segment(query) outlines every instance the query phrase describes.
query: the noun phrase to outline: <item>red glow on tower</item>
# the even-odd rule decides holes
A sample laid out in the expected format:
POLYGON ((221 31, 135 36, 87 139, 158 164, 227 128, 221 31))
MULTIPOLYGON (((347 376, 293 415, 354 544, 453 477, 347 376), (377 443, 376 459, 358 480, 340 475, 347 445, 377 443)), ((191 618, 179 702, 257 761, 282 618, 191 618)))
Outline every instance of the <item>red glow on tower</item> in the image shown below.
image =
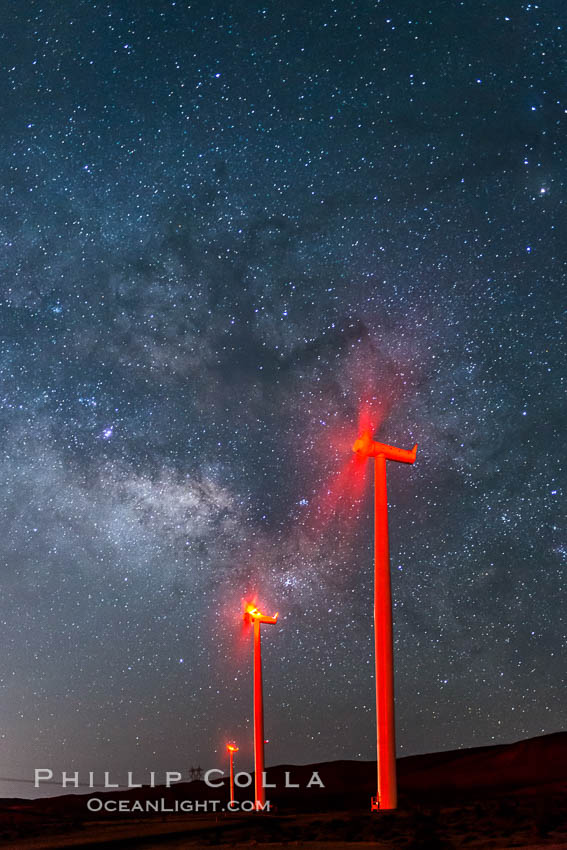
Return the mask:
MULTIPOLYGON (((314 442, 315 452, 319 446, 324 453, 323 465, 329 463, 329 448, 341 459, 339 469, 334 471, 320 486, 317 494, 312 497, 309 511, 304 515, 304 526, 319 535, 323 532, 332 520, 341 524, 341 534, 343 538, 357 528, 355 524, 360 512, 367 480, 366 473, 367 468, 366 457, 357 452, 348 454, 352 447, 352 425, 344 422, 337 421, 329 424, 328 432, 324 441, 318 440, 314 442)), ((377 400, 366 391, 360 404, 358 418, 358 436, 367 434, 371 437, 383 421, 391 405, 377 400)))
POLYGON ((254 629, 253 683, 254 725, 254 754, 255 776, 255 805, 257 810, 262 810, 265 803, 265 790, 263 786, 264 760, 264 724, 261 643, 260 627, 262 623, 267 624, 276 624, 278 613, 271 617, 263 614, 252 602, 245 605, 244 620, 246 624, 253 623, 254 629))
POLYGON ((353 446, 353 452, 363 460, 374 457, 375 485, 374 513, 375 548, 375 572, 374 605, 377 735, 377 762, 378 782, 376 798, 372 798, 371 810, 396 809, 397 802, 395 732, 392 612, 387 507, 386 459, 413 464, 416 458, 417 443, 411 451, 390 446, 373 440, 371 430, 363 429, 353 446))
POLYGON ((306 519, 307 524, 321 532, 337 515, 347 525, 356 518, 364 490, 366 477, 366 463, 357 455, 352 455, 349 459, 321 488, 320 495, 313 500, 313 507, 306 519))

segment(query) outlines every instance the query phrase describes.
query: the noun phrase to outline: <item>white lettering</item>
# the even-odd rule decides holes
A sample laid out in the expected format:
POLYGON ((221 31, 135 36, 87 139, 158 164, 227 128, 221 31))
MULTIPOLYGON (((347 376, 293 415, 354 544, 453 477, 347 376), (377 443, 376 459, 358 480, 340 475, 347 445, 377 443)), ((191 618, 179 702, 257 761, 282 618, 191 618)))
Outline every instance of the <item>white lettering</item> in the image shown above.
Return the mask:
POLYGON ((262 785, 264 789, 267 788, 274 788, 276 787, 275 783, 271 784, 267 783, 267 773, 263 771, 262 776, 262 785))
POLYGON ((140 784, 134 784, 132 780, 132 775, 133 775, 131 771, 129 771, 128 774, 128 788, 140 788, 143 786, 140 784))
POLYGON ((285 771, 285 787, 288 788, 300 788, 299 784, 291 783, 290 780, 290 772, 285 771))
POLYGON ((117 788, 120 786, 117 784, 110 783, 110 773, 111 772, 107 771, 104 774, 105 779, 104 780, 104 787, 107 788, 117 788))
POLYGON ((222 786, 222 780, 216 781, 218 782, 213 782, 210 778, 212 774, 219 774, 222 776, 224 775, 224 771, 217 769, 211 769, 206 771, 204 779, 206 784, 210 787, 216 788, 222 786))
POLYGON ((65 772, 62 773, 62 787, 66 788, 68 784, 72 785, 76 788, 78 787, 79 779, 79 775, 77 771, 70 775, 65 772))
POLYGON ((318 772, 314 771, 306 787, 309 788, 313 785, 317 785, 322 788, 325 788, 324 784, 320 778, 318 772))
POLYGON ((39 781, 46 781, 52 778, 54 773, 49 769, 35 769, 34 773, 35 777, 34 782, 34 787, 37 788, 39 787, 39 781))

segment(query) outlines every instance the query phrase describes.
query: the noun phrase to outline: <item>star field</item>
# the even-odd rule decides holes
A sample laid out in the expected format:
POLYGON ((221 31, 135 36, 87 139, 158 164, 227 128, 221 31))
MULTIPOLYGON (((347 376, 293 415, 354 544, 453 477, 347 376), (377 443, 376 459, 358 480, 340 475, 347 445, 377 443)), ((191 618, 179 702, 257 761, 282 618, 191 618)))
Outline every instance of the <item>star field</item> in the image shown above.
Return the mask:
MULTIPOLYGON (((368 403, 380 420, 379 439, 405 448, 420 443, 415 467, 391 464, 388 469, 399 755, 502 742, 564 729, 565 620, 564 427, 565 194, 567 109, 564 76, 566 18, 562 3, 335 0, 300 3, 32 0, 5 9, 0 45, 2 83, 0 357, 0 578, 2 777, 31 778, 35 769, 124 772, 224 766, 224 743, 238 742, 240 767, 250 766, 252 749, 251 644, 239 625, 243 599, 253 595, 281 620, 264 635, 267 764, 375 757, 372 607, 371 474, 352 505, 339 473, 349 459, 361 405, 368 403)), ((34 789, 2 780, 1 795, 24 795, 34 789)))

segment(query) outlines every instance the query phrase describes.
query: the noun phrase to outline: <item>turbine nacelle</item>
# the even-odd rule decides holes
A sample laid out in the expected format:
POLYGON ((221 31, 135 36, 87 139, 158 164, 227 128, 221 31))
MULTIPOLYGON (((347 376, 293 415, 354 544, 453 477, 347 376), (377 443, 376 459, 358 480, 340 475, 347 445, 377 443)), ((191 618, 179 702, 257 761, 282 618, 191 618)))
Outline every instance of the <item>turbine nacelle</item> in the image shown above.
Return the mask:
POLYGON ((227 750, 231 753, 238 752, 239 750, 239 748, 231 744, 227 744, 227 750))
POLYGON ((366 432, 353 443, 353 452, 364 458, 375 457, 382 455, 387 459, 406 463, 413 464, 416 458, 418 444, 415 444, 412 450, 405 450, 375 441, 369 432, 366 432))
POLYGON ((262 614, 256 607, 250 604, 246 606, 244 614, 244 621, 247 623, 251 623, 255 621, 268 624, 274 624, 277 622, 278 612, 272 617, 262 614))

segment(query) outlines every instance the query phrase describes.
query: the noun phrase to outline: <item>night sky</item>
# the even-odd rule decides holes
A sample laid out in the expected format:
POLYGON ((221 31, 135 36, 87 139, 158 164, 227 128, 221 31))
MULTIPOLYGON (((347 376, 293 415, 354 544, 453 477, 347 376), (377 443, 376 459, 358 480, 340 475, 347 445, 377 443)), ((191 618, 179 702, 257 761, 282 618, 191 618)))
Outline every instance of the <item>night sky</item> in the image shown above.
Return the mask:
MULTIPOLYGON (((1 277, 0 702, 0 776, 31 779, 34 769, 111 771, 123 782, 126 773, 226 766, 225 743, 237 741, 239 768, 250 767, 252 748, 251 639, 241 629, 242 600, 253 598, 280 621, 263 629, 268 764, 375 757, 371 463, 363 493, 348 471, 361 411, 370 411, 379 439, 407 449, 419 442, 417 463, 388 465, 395 636, 398 755, 504 742, 564 729, 565 568, 567 544, 564 520, 564 328, 567 20, 564 2, 317 0, 309 2, 4 0, 1 5, 1 277)), ((1 782, 0 794, 34 794, 30 785, 1 782)))

